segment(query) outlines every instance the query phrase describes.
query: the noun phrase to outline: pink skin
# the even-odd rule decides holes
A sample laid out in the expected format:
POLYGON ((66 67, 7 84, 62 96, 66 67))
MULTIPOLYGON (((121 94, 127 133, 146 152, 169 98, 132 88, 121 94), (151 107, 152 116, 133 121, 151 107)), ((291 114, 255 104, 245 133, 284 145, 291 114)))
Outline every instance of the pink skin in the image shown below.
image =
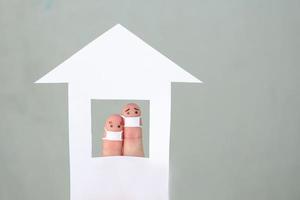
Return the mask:
POLYGON ((140 107, 136 104, 132 103, 130 103, 126 105, 122 108, 122 110, 121 114, 126 117, 132 117, 141 116, 141 111, 140 107))
MULTIPOLYGON (((124 127, 124 134, 123 151, 123 155, 126 156, 131 156, 144 157, 144 153, 142 139, 142 128, 140 127, 124 127)), ((136 104, 132 103, 125 105, 122 110, 121 114, 126 117, 134 117, 141 116, 141 111, 140 107, 136 104)), ((140 120, 140 125, 142 125, 141 122, 140 120)))
MULTIPOLYGON (((102 156, 121 156, 122 154, 122 141, 115 141, 107 140, 103 139, 103 145, 102 152, 102 156)), ((109 131, 122 131, 124 127, 123 118, 119 115, 112 115, 108 117, 105 123, 104 128, 109 131)), ((106 134, 104 131, 104 136, 105 138, 106 134)))

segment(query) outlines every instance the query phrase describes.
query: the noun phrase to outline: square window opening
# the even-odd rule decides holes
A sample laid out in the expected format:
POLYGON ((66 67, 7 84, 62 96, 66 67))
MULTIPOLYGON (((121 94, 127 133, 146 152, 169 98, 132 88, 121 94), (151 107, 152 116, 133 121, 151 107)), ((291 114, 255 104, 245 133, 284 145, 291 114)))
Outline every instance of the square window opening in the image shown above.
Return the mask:
MULTIPOLYGON (((141 125, 142 133, 142 145, 144 153, 144 158, 149 158, 149 119, 150 115, 149 104, 149 100, 97 100, 95 99, 91 100, 92 128, 92 157, 103 157, 103 148, 107 148, 108 143, 102 143, 110 140, 103 140, 103 137, 107 136, 108 132, 115 138, 118 132, 110 132, 104 130, 105 123, 107 118, 113 114, 117 114, 121 115, 122 108, 126 105, 130 103, 134 103, 139 105, 141 111, 142 127, 141 125)), ((130 143, 130 140, 125 141, 126 139, 124 137, 122 144, 122 151, 125 150, 124 148, 128 147, 130 143)), ((116 148, 116 151, 120 151, 119 150, 121 143, 115 142, 117 143, 110 143, 114 146, 111 148, 116 148)), ((135 144, 133 139, 133 148, 135 144)), ((131 130, 129 126, 127 130, 131 130)), ((131 149, 130 149, 125 151, 127 152, 131 149)), ((124 135, 124 131, 122 134, 124 135)))

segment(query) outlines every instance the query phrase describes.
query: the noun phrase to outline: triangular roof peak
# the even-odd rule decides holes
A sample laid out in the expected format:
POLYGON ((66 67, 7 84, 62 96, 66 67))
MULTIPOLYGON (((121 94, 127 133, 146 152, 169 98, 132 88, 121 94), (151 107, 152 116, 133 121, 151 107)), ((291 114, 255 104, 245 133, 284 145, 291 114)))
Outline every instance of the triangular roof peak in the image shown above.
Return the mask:
POLYGON ((198 83, 202 82, 178 66, 173 62, 146 43, 121 25, 117 24, 73 55, 54 69, 37 81, 35 83, 55 83, 78 82, 106 82, 117 81, 122 82, 135 81, 150 82, 157 81, 180 82, 194 82, 198 83))

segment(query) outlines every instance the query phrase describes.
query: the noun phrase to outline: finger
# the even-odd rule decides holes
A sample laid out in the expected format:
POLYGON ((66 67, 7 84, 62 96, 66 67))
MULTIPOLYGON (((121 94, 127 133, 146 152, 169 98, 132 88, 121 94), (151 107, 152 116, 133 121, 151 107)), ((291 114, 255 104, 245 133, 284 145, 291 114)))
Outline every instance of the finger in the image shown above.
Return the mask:
POLYGON ((133 156, 144 157, 144 153, 142 139, 141 117, 141 110, 140 108, 137 104, 131 103, 124 106, 121 113, 124 121, 124 134, 123 151, 123 155, 126 156, 133 156))
POLYGON ((104 136, 102 140, 102 156, 120 156, 122 155, 123 131, 123 120, 121 116, 119 115, 112 115, 107 118, 107 119, 104 126, 104 136))

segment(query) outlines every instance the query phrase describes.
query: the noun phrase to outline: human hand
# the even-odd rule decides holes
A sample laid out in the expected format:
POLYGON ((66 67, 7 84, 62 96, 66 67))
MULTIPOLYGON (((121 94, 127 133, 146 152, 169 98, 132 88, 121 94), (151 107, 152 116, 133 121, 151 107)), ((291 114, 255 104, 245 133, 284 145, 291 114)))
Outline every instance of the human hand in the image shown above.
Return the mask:
POLYGON ((117 114, 112 115, 108 117, 105 123, 104 128, 105 132, 104 133, 103 141, 102 156, 131 156, 144 157, 144 153, 142 139, 142 131, 141 124, 142 126, 141 115, 141 109, 137 104, 131 103, 126 105, 122 108, 121 115, 117 114))

